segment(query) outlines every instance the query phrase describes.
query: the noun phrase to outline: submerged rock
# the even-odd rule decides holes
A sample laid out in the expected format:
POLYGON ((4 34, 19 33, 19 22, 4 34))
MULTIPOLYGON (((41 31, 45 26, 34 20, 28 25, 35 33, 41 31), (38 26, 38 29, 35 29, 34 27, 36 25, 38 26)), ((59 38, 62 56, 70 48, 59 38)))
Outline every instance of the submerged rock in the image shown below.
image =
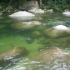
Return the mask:
POLYGON ((38 31, 33 31, 32 34, 33 37, 37 38, 41 36, 41 33, 38 31))
POLYGON ((67 27, 63 25, 58 25, 52 28, 46 29, 44 32, 45 35, 52 38, 56 38, 66 36, 70 35, 70 29, 67 27))
MULTIPOLYGON (((31 70, 70 70, 70 54, 66 52, 61 49, 57 48, 51 48, 53 49, 48 49, 41 52, 36 55, 31 59, 29 63, 31 67, 31 70)), ((29 65, 28 64, 28 66, 29 66, 29 65)))
POLYGON ((8 70, 21 70, 19 69, 24 70, 70 70, 70 54, 66 52, 61 49, 57 48, 53 48, 45 50, 41 52, 40 52, 30 59, 25 61, 24 60, 19 63, 18 64, 14 66, 9 68, 10 69, 5 69, 8 70))
POLYGON ((14 19, 21 20, 26 20, 33 19, 33 18, 35 15, 31 13, 24 11, 19 11, 15 13, 14 13, 8 16, 14 19))
POLYGON ((0 53, 0 66, 5 66, 11 62, 10 60, 14 59, 15 58, 19 58, 17 57, 23 56, 27 54, 27 50, 25 48, 21 47, 15 47, 13 48, 12 48, 4 52, 0 53))
POLYGON ((40 21, 29 21, 31 22, 27 22, 15 23, 11 25, 11 26, 16 29, 30 29, 35 28, 43 23, 39 22, 40 21))

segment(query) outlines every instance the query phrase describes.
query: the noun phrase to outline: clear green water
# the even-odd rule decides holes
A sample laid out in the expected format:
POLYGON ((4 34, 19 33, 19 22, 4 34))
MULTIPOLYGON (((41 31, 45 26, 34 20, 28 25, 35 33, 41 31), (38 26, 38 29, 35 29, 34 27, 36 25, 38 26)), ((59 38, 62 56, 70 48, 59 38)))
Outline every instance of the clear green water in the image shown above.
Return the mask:
MULTIPOLYGON (((16 21, 10 18, 6 17, 0 17, 0 52, 4 52, 6 50, 10 49, 12 47, 18 47, 16 46, 21 47, 25 47, 29 52, 29 54, 25 57, 29 58, 33 56, 39 52, 40 51, 48 48, 49 46, 49 48, 54 47, 59 47, 67 50, 68 51, 69 51, 70 43, 70 36, 66 37, 59 38, 55 39, 51 39, 44 36, 42 33, 45 29, 50 28, 52 27, 60 24, 65 25, 68 27, 70 27, 70 18, 68 17, 66 17, 59 13, 55 13, 57 14, 51 14, 37 15, 43 19, 40 20, 38 20, 44 24, 39 27, 39 28, 27 30, 21 30, 15 29, 11 27, 11 24, 18 22, 22 22, 20 21, 16 21), (31 34, 35 31, 39 31, 41 34, 41 36, 40 37, 36 37, 31 34)), ((39 19, 32 19, 34 20, 30 20, 30 21, 37 20, 39 19)))

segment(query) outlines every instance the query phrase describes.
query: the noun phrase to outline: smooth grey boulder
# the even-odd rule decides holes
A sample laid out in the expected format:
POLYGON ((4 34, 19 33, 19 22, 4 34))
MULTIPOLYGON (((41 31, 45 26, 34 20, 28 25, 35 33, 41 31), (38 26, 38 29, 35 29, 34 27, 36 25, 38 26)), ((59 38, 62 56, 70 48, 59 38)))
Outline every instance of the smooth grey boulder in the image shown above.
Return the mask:
POLYGON ((33 19, 35 15, 31 13, 24 11, 20 11, 16 12, 8 16, 16 20, 28 20, 33 19))
POLYGON ((70 29, 67 27, 63 25, 57 25, 57 26, 44 30, 44 34, 49 37, 52 38, 57 38, 66 36, 70 35, 70 29))

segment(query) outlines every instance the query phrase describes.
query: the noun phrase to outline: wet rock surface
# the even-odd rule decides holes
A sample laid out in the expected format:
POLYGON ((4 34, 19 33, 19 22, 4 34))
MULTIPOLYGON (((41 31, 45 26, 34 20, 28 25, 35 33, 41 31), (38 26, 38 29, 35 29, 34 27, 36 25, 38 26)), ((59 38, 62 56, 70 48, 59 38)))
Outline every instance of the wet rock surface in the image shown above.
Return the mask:
MULTIPOLYGON (((30 70, 70 70, 70 54, 66 52, 61 49, 57 48, 51 48, 53 49, 48 49, 43 51, 36 55, 31 59, 29 63, 32 69, 30 70)), ((29 65, 28 64, 28 66, 29 66, 29 65)))
POLYGON ((19 11, 14 13, 10 15, 9 16, 9 17, 14 19, 17 20, 28 20, 33 19, 33 18, 35 15, 26 11, 19 11))
MULTIPOLYGON (((29 59, 24 60, 20 60, 22 61, 20 62, 16 65, 8 69, 13 70, 11 69, 16 70, 21 70, 19 69, 24 70, 70 70, 70 53, 68 53, 63 50, 56 47, 57 48, 53 48, 45 50, 41 52, 40 52, 30 59, 28 60, 29 59)), ((7 68, 6 70, 8 70, 7 68)))
POLYGON ((6 25, 0 25, 0 29, 4 28, 6 25))
POLYGON ((27 55, 25 54, 27 54, 27 50, 25 48, 21 47, 16 47, 12 48, 8 50, 7 50, 4 52, 0 53, 0 68, 1 66, 5 66, 13 61, 11 60, 17 58, 27 55))
POLYGON ((65 16, 70 17, 70 11, 69 10, 65 10, 62 14, 65 16))
POLYGON ((56 26, 45 30, 44 33, 45 35, 51 38, 56 38, 66 36, 70 35, 70 29, 63 25, 58 25, 56 26))
POLYGON ((37 21, 28 21, 30 22, 25 22, 15 23, 11 25, 13 28, 18 29, 24 29, 22 30, 26 29, 29 29, 36 28, 42 24, 41 22, 37 21))

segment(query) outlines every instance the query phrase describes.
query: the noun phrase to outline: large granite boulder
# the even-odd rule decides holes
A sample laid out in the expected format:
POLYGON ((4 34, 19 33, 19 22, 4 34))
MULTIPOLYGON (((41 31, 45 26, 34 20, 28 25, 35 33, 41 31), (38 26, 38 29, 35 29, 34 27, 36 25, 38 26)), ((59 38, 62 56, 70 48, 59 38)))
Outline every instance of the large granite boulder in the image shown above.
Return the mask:
POLYGON ((35 15, 31 13, 24 11, 19 11, 15 13, 14 13, 8 16, 10 17, 17 20, 28 20, 33 19, 35 15))
POLYGON ((29 29, 36 28, 42 24, 41 22, 37 21, 28 21, 30 22, 25 22, 15 23, 11 25, 13 28, 18 29, 24 29, 22 30, 29 29))
POLYGON ((70 29, 67 27, 63 25, 58 25, 56 26, 45 30, 44 33, 45 35, 51 38, 56 38, 66 36, 70 35, 70 29))
POLYGON ((5 52, 0 53, 0 67, 3 66, 5 66, 11 62, 13 62, 10 60, 21 57, 27 54, 27 50, 25 48, 21 47, 14 47, 10 49, 5 51, 5 52))

